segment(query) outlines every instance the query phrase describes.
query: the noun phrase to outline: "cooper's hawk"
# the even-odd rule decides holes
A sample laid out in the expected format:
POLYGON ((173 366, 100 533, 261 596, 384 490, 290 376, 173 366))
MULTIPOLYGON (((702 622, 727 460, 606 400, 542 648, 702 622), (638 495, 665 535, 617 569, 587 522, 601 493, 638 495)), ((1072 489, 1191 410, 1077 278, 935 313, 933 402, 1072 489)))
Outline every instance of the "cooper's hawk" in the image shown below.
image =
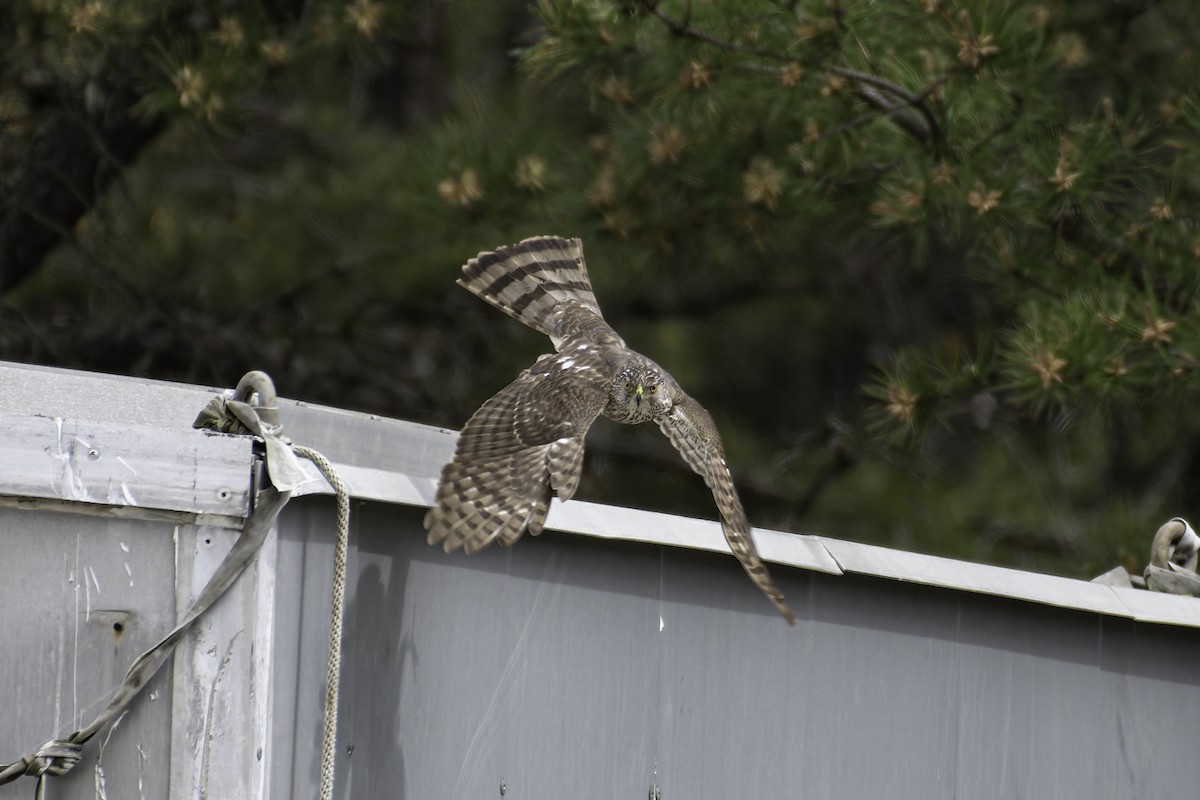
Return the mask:
POLYGON ((727 543, 753 581, 792 625, 797 620, 755 549, 750 526, 735 489, 715 423, 701 405, 685 393, 664 369, 631 349, 603 319, 586 273, 581 240, 542 236, 480 254, 466 263, 460 285, 518 320, 550 336, 557 353, 544 355, 480 408, 463 427, 452 461, 443 469, 434 505, 424 519, 430 544, 441 542, 447 553, 461 547, 470 555, 494 541, 511 546, 527 528, 532 535, 541 533, 553 491, 565 502, 573 496, 580 479, 585 434, 599 414, 629 425, 654 420, 693 470, 703 477, 715 497, 727 543))

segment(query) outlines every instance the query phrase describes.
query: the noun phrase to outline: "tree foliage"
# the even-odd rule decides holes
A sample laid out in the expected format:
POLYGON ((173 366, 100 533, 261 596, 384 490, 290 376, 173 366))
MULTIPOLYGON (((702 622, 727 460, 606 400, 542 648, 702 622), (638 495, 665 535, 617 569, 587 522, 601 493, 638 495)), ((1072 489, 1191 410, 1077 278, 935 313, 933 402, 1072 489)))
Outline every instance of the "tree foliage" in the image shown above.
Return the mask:
MULTIPOLYGON (((1161 519, 1192 510, 1199 425, 1185 413, 1196 390, 1200 329, 1194 321, 1200 259, 1196 18, 1186 0, 1116 4, 653 0, 442 3, 15 0, 3 13, 0 79, 0 287, 5 288, 0 353, 9 358, 219 384, 263 367, 293 396, 453 426, 547 346, 452 286, 457 266, 477 251, 541 232, 583 236, 601 303, 613 324, 715 410, 754 522, 1082 574, 1140 557, 1161 519)), ((648 435, 598 425, 583 495, 704 514, 709 501, 663 443, 648 435)))
MULTIPOLYGON (((927 3, 542 3, 549 34, 528 54, 529 63, 550 73, 578 77, 612 125, 613 150, 596 172, 597 188, 612 178, 610 219, 624 220, 617 233, 646 229, 648 240, 674 250, 722 252, 709 237, 741 236, 738 250, 789 251, 827 235, 834 257, 874 228, 919 264, 942 245, 955 249, 971 278, 989 285, 985 311, 999 323, 984 340, 936 351, 921 347, 893 358, 875 391, 893 422, 910 427, 937 418, 945 402, 974 391, 995 391, 1027 412, 1061 412, 1086 404, 1127 405, 1141 395, 1179 398, 1178 389, 1193 389, 1198 340, 1192 325, 1200 245, 1196 216, 1199 104, 1195 81, 1194 16, 1184 4, 1152 3, 1079 8, 1076 4, 927 3)), ((597 189, 591 197, 608 201, 611 193, 597 189)))

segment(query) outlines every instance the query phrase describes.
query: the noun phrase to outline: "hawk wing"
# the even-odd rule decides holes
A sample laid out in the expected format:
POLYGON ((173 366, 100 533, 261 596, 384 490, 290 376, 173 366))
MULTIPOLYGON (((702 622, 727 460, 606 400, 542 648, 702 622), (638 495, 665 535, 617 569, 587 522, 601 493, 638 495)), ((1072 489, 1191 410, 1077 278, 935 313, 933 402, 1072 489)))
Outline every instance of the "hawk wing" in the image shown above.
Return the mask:
POLYGON ((544 356, 488 401, 468 420, 460 435, 453 459, 443 469, 434 504, 424 520, 430 545, 441 542, 446 553, 461 547, 470 555, 494 541, 511 546, 527 528, 533 536, 541 533, 553 491, 564 501, 573 496, 581 474, 584 436, 606 402, 613 375, 602 348, 584 341, 557 354, 544 356))
POLYGON ((697 402, 681 390, 677 390, 677 397, 670 412, 658 420, 659 427, 693 470, 703 477, 712 492, 721 517, 722 529, 730 548, 752 580, 766 595, 791 625, 798 620, 771 577, 754 544, 749 523, 736 491, 732 476, 726 464, 724 451, 717 428, 708 412, 697 402))

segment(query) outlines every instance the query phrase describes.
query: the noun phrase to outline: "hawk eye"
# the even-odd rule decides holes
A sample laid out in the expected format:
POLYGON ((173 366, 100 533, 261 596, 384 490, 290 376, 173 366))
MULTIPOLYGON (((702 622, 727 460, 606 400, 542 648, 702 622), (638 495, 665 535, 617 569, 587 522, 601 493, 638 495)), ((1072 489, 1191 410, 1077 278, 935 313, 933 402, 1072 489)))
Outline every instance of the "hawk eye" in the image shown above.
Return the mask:
POLYGON ((649 387, 650 394, 651 393, 652 394, 656 393, 658 389, 658 385, 653 385, 649 387))
POLYGON ((632 381, 628 381, 625 383, 625 387, 627 391, 632 391, 634 387, 632 381))

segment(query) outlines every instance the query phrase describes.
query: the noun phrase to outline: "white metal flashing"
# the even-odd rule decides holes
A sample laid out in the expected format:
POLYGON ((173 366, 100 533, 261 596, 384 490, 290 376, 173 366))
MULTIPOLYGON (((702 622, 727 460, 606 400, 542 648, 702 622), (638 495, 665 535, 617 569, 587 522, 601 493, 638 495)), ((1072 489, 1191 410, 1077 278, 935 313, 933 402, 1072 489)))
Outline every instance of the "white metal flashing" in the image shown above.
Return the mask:
MULTIPOLYGON (((819 536, 754 528, 754 536, 762 556, 768 562, 835 575, 853 574, 890 579, 1162 624, 1200 627, 1200 599, 1118 587, 1074 579, 934 556, 819 536)), ((574 500, 564 504, 553 500, 546 528, 567 533, 725 553, 729 552, 718 522, 574 500)), ((338 466, 356 498, 427 507, 432 503, 437 481, 357 467, 338 466)), ((306 471, 310 470, 314 481, 301 489, 299 494, 330 494, 332 490, 306 461, 306 471)))

